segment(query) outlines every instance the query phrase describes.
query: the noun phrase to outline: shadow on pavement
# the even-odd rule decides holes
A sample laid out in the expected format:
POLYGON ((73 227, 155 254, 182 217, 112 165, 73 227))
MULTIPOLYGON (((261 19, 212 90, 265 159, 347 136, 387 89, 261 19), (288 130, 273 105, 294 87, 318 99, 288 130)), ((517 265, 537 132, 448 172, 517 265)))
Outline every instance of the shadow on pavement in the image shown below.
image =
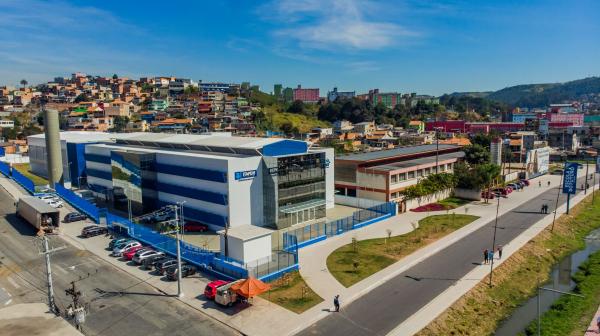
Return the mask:
POLYGON ((9 214, 6 214, 5 218, 8 223, 16 230, 22 235, 27 236, 36 236, 37 230, 31 225, 24 220, 20 218, 13 213, 9 214))

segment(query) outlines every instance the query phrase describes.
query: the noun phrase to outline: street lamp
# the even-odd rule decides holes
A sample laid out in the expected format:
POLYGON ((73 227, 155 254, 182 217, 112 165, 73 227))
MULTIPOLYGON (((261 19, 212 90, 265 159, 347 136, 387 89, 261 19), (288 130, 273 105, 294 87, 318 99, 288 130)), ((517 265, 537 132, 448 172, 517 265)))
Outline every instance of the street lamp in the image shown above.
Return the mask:
MULTIPOLYGON (((494 229, 492 245, 492 257, 494 254, 494 252, 496 248, 496 239, 497 227, 499 211, 500 204, 500 200, 501 196, 497 196, 497 206, 495 220, 494 225, 494 229)), ((489 282, 489 286, 492 287, 493 269, 494 262, 494 258, 493 257, 491 258, 490 269, 489 282)), ((488 188, 488 195, 485 196, 487 196, 491 195, 491 194, 488 188)))
POLYGON ((566 292, 550 288, 541 287, 539 284, 539 279, 538 277, 537 296, 537 335, 540 336, 541 334, 541 311, 540 307, 541 303, 540 304, 541 290, 546 291, 558 293, 566 295, 575 296, 575 297, 584 298, 584 296, 583 295, 566 292))

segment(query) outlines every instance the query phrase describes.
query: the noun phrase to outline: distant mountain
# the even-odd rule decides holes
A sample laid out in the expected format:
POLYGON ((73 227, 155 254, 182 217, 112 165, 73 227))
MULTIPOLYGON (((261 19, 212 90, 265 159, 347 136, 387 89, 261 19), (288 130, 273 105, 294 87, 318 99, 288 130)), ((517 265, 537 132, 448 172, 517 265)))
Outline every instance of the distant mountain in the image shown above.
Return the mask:
POLYGON ((457 92, 450 94, 454 96, 468 96, 484 98, 508 104, 513 106, 528 107, 542 107, 554 103, 561 103, 566 101, 579 100, 586 95, 593 94, 600 94, 600 77, 591 77, 583 79, 562 83, 532 84, 520 85, 509 87, 493 92, 457 92))

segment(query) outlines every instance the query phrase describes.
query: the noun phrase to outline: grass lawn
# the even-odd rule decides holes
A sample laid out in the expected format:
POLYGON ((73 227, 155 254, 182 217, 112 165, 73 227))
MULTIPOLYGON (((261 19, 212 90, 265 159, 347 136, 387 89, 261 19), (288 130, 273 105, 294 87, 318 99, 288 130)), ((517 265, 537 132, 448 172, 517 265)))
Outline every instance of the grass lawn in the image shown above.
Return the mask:
MULTIPOLYGON (((600 202, 591 203, 591 195, 571 210, 570 215, 563 214, 556 222, 553 233, 546 229, 535 237, 498 267, 494 272, 494 287, 489 287, 486 279, 479 283, 425 328, 419 332, 417 336, 436 335, 492 335, 501 321, 509 317, 514 310, 535 294, 538 278, 542 283, 546 280, 553 265, 569 254, 584 247, 584 238, 594 229, 600 227, 600 202)), ((586 307, 568 307, 562 304, 554 307, 558 310, 569 309, 569 314, 548 313, 542 320, 542 335, 582 335, 600 303, 600 293, 595 288, 585 295, 591 298, 586 307), (561 331, 552 328, 563 325, 561 331)), ((595 284, 598 280, 594 276, 587 280, 595 284)), ((600 196, 598 191, 596 197, 600 196)))
POLYGON ((424 218, 419 221, 419 228, 403 235, 393 236, 389 239, 381 238, 359 241, 340 247, 329 255, 327 259, 327 266, 332 275, 345 287, 349 287, 392 264, 422 247, 431 243, 468 224, 480 217, 458 214, 448 214, 446 215, 435 215, 424 218), (354 268, 356 262, 358 267, 354 268))
POLYGON ((309 287, 301 276, 298 271, 291 272, 276 280, 270 283, 273 288, 269 291, 260 295, 264 299, 268 300, 285 308, 296 313, 301 313, 323 301, 323 299, 319 296, 309 287))
POLYGON ((29 163, 15 163, 14 165, 13 163, 13 168, 17 169, 19 172, 31 180, 36 186, 41 185, 47 185, 48 183, 47 179, 44 178, 36 175, 30 172, 30 167, 29 163))
POLYGON ((447 209, 453 209, 462 206, 471 202, 471 201, 459 198, 454 197, 451 197, 444 199, 437 202, 439 204, 446 206, 447 209))

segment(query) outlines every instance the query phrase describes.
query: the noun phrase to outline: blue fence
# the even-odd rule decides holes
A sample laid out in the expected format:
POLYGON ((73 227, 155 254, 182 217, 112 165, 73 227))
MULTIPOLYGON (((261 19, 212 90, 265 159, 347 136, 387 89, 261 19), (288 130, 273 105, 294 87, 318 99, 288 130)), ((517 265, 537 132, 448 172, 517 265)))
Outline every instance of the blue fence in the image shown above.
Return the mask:
POLYGON ((0 173, 8 177, 10 177, 10 167, 7 163, 3 162, 0 162, 0 173))
POLYGON ((56 184, 55 187, 56 193, 62 198, 69 203, 74 207, 88 216, 97 223, 99 222, 100 213, 100 209, 90 202, 81 197, 70 190, 65 188, 61 184, 56 184))
MULTIPOLYGON (((173 256, 177 256, 177 240, 171 236, 157 232, 145 226, 134 223, 122 217, 107 212, 107 225, 112 228, 120 227, 125 228, 130 236, 157 249, 165 252, 173 256)), ((211 266, 215 257, 214 253, 196 246, 180 241, 180 251, 182 259, 190 263, 203 267, 211 266)))
POLYGON ((283 250, 288 251, 292 248, 301 248, 340 234, 369 225, 389 217, 396 215, 396 204, 393 202, 387 202, 372 207, 354 212, 352 216, 343 218, 329 222, 312 224, 304 227, 289 231, 283 234, 283 250))
POLYGON ((17 170, 13 168, 12 173, 12 178, 25 189, 30 193, 33 194, 35 193, 35 186, 33 182, 28 178, 26 177, 17 170))

